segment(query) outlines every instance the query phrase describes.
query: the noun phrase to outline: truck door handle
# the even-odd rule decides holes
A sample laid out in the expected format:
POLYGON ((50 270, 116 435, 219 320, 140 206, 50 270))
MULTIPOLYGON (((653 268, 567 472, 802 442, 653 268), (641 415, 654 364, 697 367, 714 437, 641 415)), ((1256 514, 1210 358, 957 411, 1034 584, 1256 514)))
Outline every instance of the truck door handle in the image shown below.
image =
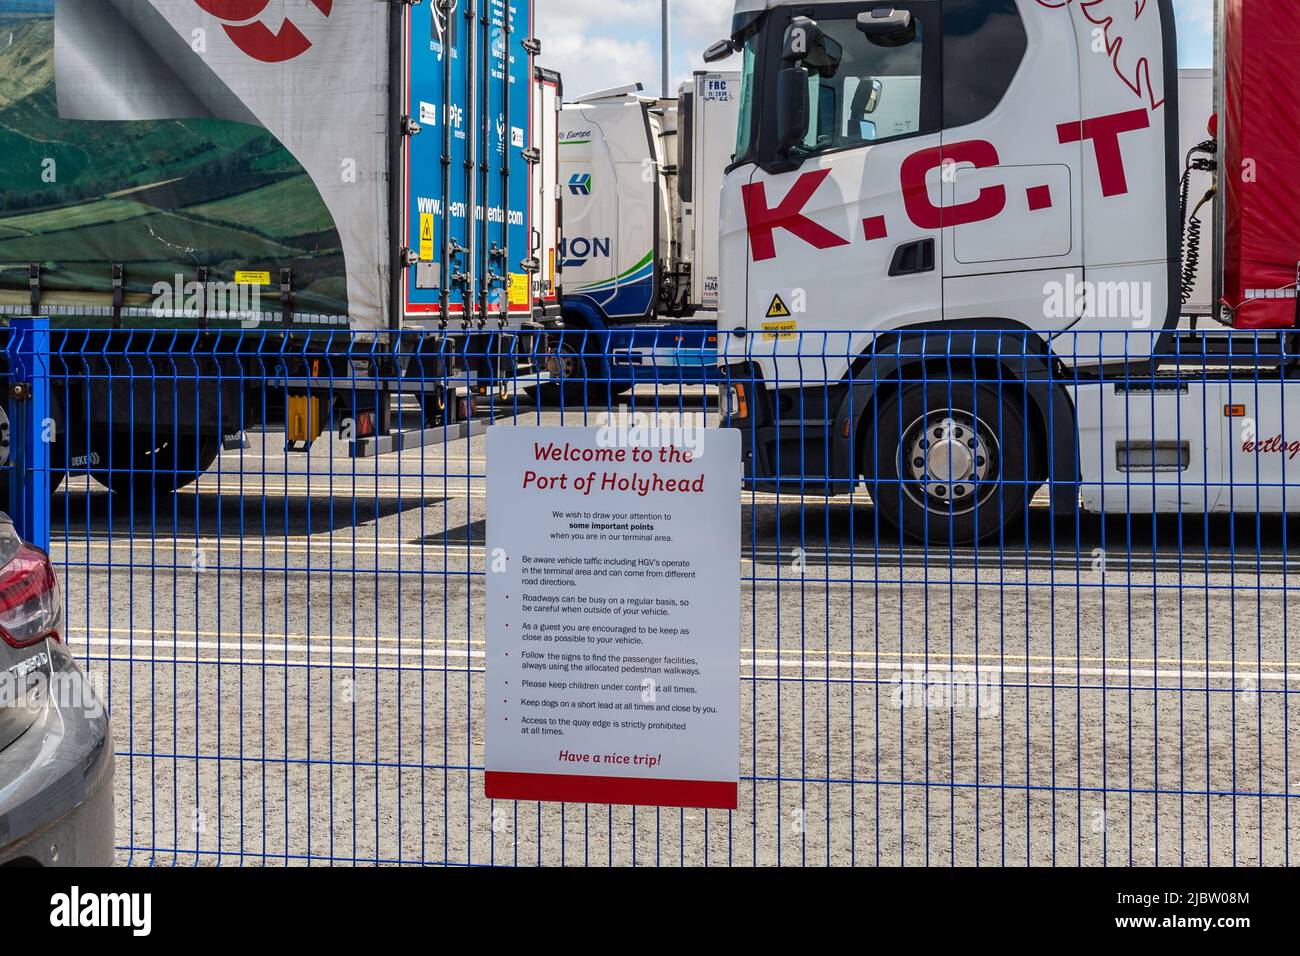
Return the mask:
POLYGON ((888 273, 890 277, 918 274, 935 271, 935 241, 932 237, 902 244, 896 249, 888 273))

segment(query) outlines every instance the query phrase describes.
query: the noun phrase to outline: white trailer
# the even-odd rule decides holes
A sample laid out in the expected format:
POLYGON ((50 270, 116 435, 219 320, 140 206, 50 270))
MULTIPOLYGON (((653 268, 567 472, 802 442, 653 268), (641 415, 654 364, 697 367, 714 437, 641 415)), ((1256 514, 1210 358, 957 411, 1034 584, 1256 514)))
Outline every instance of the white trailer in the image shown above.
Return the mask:
POLYGON ((621 390, 633 386, 640 376, 657 379, 660 354, 668 344, 674 360, 689 356, 688 364, 676 366, 672 374, 685 381, 704 381, 717 374, 718 228, 722 178, 734 152, 739 108, 739 74, 699 72, 681 86, 675 99, 643 96, 639 84, 590 94, 566 105, 561 114, 559 177, 563 194, 563 234, 560 257, 565 279, 562 299, 564 328, 573 334, 556 337, 551 373, 575 397, 591 397, 594 390, 621 390))
POLYGON ((564 248, 566 324, 589 328, 683 316, 717 308, 717 224, 723 172, 735 150, 739 74, 700 72, 682 85, 675 100, 643 96, 639 86, 597 92, 566 105, 561 115, 560 180, 564 190, 564 248))
POLYGON ((532 221, 530 275, 535 318, 548 324, 559 319, 563 283, 559 252, 562 223, 561 218, 562 200, 559 179, 559 118, 563 103, 563 86, 561 74, 538 66, 535 71, 533 122, 534 126, 533 137, 538 152, 533 154, 532 221))
POLYGON ((685 308, 716 312, 718 301, 718 225, 723 177, 735 154, 740 95, 739 73, 697 72, 689 84, 684 84, 678 96, 678 154, 676 178, 679 208, 674 234, 679 244, 677 259, 685 276, 681 284, 685 298, 685 308))

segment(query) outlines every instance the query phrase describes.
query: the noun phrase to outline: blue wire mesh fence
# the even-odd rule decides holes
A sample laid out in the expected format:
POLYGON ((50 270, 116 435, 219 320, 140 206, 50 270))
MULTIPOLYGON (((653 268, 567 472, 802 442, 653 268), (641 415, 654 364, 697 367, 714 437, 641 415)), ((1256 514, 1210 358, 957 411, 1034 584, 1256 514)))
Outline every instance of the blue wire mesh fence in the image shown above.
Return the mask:
POLYGON ((668 331, 656 340, 581 332, 369 335, 281 330, 51 333, 51 417, 62 424, 51 452, 52 552, 65 586, 68 642, 102 686, 114 723, 119 857, 129 863, 710 864, 1242 864, 1291 862, 1293 782, 1290 523, 1300 439, 1291 338, 1277 335, 1042 335, 980 327, 887 335, 805 332, 723 336, 696 349, 668 331), (741 678, 741 805, 737 812, 494 802, 483 797, 485 427, 489 424, 600 425, 611 415, 690 415, 743 432, 741 678))

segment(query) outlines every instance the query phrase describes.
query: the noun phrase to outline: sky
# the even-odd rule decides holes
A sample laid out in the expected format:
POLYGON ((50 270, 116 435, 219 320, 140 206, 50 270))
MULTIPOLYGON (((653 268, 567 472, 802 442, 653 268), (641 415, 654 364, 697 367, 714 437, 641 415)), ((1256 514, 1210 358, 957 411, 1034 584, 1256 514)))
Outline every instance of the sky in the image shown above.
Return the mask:
MULTIPOLYGON (((658 93, 660 82, 660 0, 534 0, 537 6, 538 33, 543 42, 542 64, 563 73, 566 98, 639 80, 649 92, 658 93)), ((670 0, 673 29, 673 85, 702 65, 701 52, 713 42, 726 35, 732 11, 732 0, 670 0)), ((1211 67, 1213 0, 1173 0, 1178 16, 1180 59, 1181 67, 1211 67)))

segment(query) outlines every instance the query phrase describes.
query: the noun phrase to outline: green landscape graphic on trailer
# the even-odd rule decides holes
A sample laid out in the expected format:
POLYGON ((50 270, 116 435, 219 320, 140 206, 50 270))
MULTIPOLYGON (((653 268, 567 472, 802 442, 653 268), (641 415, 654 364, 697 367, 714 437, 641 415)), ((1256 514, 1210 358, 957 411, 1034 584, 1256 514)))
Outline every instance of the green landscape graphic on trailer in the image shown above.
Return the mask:
MULTIPOLYGON (((383 308, 381 252, 385 231, 379 228, 349 251, 318 182, 275 132, 276 120, 259 121, 239 89, 229 89, 200 55, 190 64, 170 63, 165 55, 139 57, 123 77, 122 66, 132 50, 165 50, 183 35, 179 25, 170 33, 157 4, 117 0, 57 0, 47 0, 0 0, 0 304, 8 312, 29 302, 29 267, 39 263, 42 305, 50 309, 96 306, 86 314, 99 316, 112 301, 113 265, 121 265, 125 305, 148 309, 158 298, 155 284, 194 280, 205 267, 210 282, 257 286, 263 311, 276 312, 281 269, 290 269, 296 313, 362 317, 364 325, 379 325, 383 308), (94 82, 96 62, 119 89, 94 82), (96 89, 104 99, 116 94, 124 105, 96 101, 96 89), (350 296, 348 251, 356 258, 350 296), (127 119, 132 113, 153 114, 147 119, 127 119)), ((296 32, 299 48, 332 17, 342 18, 342 4, 306 6, 302 32, 286 23, 278 38, 288 42, 296 32)), ((356 192, 383 179, 383 157, 357 156, 356 192)), ((198 19, 223 6, 220 0, 165 5, 198 19)), ((262 69, 268 57, 297 55, 291 46, 269 51, 244 41, 262 69)), ((225 39, 193 32, 190 46, 225 39)))

